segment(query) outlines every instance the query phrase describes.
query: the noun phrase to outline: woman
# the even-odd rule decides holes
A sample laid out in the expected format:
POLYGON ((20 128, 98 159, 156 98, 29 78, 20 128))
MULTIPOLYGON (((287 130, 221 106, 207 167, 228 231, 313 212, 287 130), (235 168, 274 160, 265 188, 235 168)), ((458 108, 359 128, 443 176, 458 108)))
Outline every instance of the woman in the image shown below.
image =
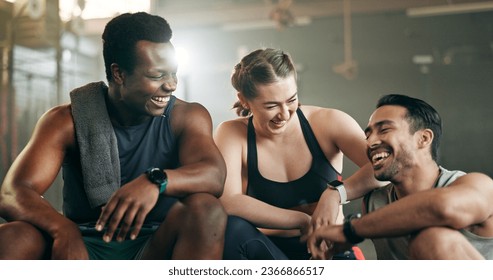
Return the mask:
MULTIPOLYGON (((301 106, 298 97, 295 67, 289 55, 280 50, 272 49, 259 49, 247 55, 235 66, 232 81, 233 86, 237 91, 238 100, 234 105, 239 118, 219 124, 215 133, 215 140, 226 162, 227 174, 224 191, 221 200, 228 214, 242 218, 250 222, 269 238, 290 259, 309 259, 305 243, 300 242, 300 237, 310 232, 312 227, 322 223, 342 223, 342 211, 327 211, 328 207, 325 202, 317 208, 318 203, 325 191, 329 182, 341 179, 344 155, 361 167, 367 163, 365 135, 355 120, 342 111, 312 106, 301 106)), ((367 181, 375 182, 370 168, 363 172, 357 173, 367 181)), ((225 258, 228 258, 228 251, 233 246, 226 244, 225 258)))

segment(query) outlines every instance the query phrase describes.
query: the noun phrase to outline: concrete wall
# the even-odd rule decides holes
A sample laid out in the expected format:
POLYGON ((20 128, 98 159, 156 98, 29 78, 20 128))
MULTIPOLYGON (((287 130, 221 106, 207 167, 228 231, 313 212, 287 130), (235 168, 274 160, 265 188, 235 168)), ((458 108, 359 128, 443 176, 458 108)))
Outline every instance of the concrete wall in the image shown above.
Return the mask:
POLYGON ((175 30, 174 44, 188 49, 193 68, 189 70, 186 80, 178 85, 187 87, 187 99, 203 103, 211 112, 215 125, 225 120, 236 117, 230 109, 237 96, 229 82, 233 67, 239 60, 239 53, 262 47, 272 47, 281 48, 290 53, 299 67, 299 95, 302 103, 337 108, 349 113, 364 128, 379 96, 389 93, 401 93, 424 99, 437 108, 443 119, 444 129, 440 162, 450 169, 462 169, 466 171, 481 171, 493 177, 493 150, 490 145, 493 139, 493 125, 489 118, 493 96, 493 13, 483 13, 425 18, 408 18, 403 13, 353 16, 353 56, 358 64, 358 76, 353 80, 347 80, 332 70, 333 66, 343 61, 343 33, 342 18, 336 17, 316 20, 307 26, 290 28, 283 31, 273 30, 225 31, 214 29, 175 30), (413 62, 414 55, 431 55, 435 61, 425 70, 413 62))

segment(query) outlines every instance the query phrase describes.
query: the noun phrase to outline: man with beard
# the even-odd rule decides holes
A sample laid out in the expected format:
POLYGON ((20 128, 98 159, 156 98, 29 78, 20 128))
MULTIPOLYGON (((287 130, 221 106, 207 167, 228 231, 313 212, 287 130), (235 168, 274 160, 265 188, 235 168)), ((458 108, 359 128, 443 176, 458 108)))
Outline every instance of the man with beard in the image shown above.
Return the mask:
POLYGON ((343 225, 322 226, 309 236, 308 247, 314 259, 325 259, 336 253, 362 241, 366 238, 371 238, 375 246, 378 259, 493 259, 493 184, 493 180, 484 174, 476 173, 467 174, 461 171, 450 171, 437 164, 439 142, 441 134, 441 118, 434 108, 422 100, 402 95, 387 95, 380 99, 365 131, 367 139, 367 154, 373 166, 375 176, 378 180, 391 182, 387 186, 377 189, 364 191, 348 189, 348 197, 354 199, 364 195, 364 215, 347 215, 343 225), (330 250, 323 250, 322 241, 332 245, 330 250))

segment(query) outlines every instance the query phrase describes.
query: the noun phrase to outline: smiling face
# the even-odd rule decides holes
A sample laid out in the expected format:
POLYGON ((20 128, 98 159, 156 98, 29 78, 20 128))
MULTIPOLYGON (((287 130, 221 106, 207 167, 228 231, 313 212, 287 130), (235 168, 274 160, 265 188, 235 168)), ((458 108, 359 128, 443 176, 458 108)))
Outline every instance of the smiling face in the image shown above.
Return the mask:
POLYGON ((367 141, 367 154, 373 166, 375 178, 381 181, 394 181, 399 180, 399 176, 406 170, 409 170, 415 163, 416 154, 418 149, 418 143, 420 131, 411 134, 409 124, 406 117, 407 110, 400 106, 388 105, 377 108, 370 118, 368 126, 365 130, 367 141))
POLYGON ((298 107, 297 88, 295 77, 292 75, 273 83, 265 85, 256 85, 257 96, 252 100, 245 100, 240 94, 239 98, 248 105, 254 117, 253 119, 254 125, 256 130, 264 134, 278 135, 279 134, 286 130, 286 126, 298 107))
POLYGON ((148 41, 138 41, 135 49, 136 53, 137 61, 133 72, 121 70, 120 79, 115 79, 119 84, 119 103, 125 106, 129 114, 148 116, 159 116, 163 114, 172 94, 176 90, 177 82, 177 64, 174 47, 171 43, 156 43, 148 41))

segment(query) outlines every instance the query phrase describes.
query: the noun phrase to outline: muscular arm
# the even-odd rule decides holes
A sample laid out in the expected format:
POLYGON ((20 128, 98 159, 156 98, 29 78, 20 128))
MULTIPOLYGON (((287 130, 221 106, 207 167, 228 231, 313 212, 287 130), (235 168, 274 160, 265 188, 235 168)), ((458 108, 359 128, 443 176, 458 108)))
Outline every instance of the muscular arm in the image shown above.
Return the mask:
POLYGON ((350 116, 342 111, 334 110, 330 110, 325 113, 330 115, 325 117, 331 120, 331 124, 328 131, 327 139, 331 139, 336 147, 349 159, 356 164, 359 168, 356 172, 344 180, 349 200, 360 198, 373 189, 387 184, 387 182, 381 182, 375 179, 372 166, 367 156, 367 144, 365 139, 366 137, 363 131, 356 121, 350 116))
POLYGON ((229 214, 241 217, 249 221, 258 227, 274 229, 299 229, 307 226, 310 218, 307 214, 297 211, 279 208, 268 204, 258 200, 245 194, 243 188, 244 184, 246 189, 246 179, 242 179, 242 167, 246 151, 243 151, 243 145, 246 145, 246 126, 238 121, 231 121, 222 124, 216 129, 215 140, 225 160, 227 166, 228 174, 226 179, 224 193, 220 199, 229 214))
MULTIPOLYGON (((485 175, 477 173, 472 173, 461 177, 447 187, 423 191, 410 195, 368 214, 359 219, 352 220, 352 224, 355 231, 360 237, 369 238, 396 237, 411 234, 423 229, 434 226, 448 227, 455 229, 467 228, 479 236, 489 237, 493 236, 493 207, 491 203, 493 196, 493 180, 485 175)), ((327 259, 327 252, 320 249, 320 242, 325 241, 343 243, 347 242, 341 225, 329 225, 317 229, 309 238, 308 245, 315 259, 327 259)))
POLYGON ((67 149, 74 144, 74 128, 69 105, 55 107, 43 115, 38 122, 29 142, 11 166, 2 185, 0 192, 0 215, 4 217, 9 221, 23 221, 34 225, 51 236, 55 241, 71 235, 75 237, 81 237, 76 225, 57 211, 41 196, 51 185, 55 179, 61 167, 67 149))
MULTIPOLYGON (((313 126, 322 148, 327 151, 335 149, 340 151, 352 161, 360 167, 356 172, 343 181, 344 182, 349 200, 360 198, 373 189, 384 185, 384 182, 379 182, 374 178, 373 169, 366 155, 366 144, 364 132, 353 118, 342 111, 330 109, 321 109, 312 114, 313 126), (326 120, 331 120, 328 125, 326 120)), ((338 204, 340 201, 337 191, 328 188, 322 195, 317 208, 313 215, 315 226, 326 224, 335 223, 339 209, 338 204)), ((326 152, 326 156, 330 159, 331 155, 326 152)))
POLYGON ((205 108, 198 104, 193 103, 191 104, 181 104, 175 107, 173 114, 173 126, 178 140, 180 167, 173 170, 166 170, 168 177, 168 186, 165 194, 179 197, 194 193, 202 192, 209 193, 217 197, 222 194, 226 175, 226 167, 220 152, 214 142, 212 135, 212 123, 210 115, 205 108))
POLYGON ((493 180, 485 175, 477 173, 470 173, 459 178, 447 187, 419 192, 405 197, 389 205, 363 216, 363 218, 353 221, 353 225, 357 233, 362 236, 368 238, 391 237, 405 235, 432 226, 444 226, 457 229, 478 225, 477 234, 485 236, 493 236, 493 229, 491 223, 493 212, 493 180))

